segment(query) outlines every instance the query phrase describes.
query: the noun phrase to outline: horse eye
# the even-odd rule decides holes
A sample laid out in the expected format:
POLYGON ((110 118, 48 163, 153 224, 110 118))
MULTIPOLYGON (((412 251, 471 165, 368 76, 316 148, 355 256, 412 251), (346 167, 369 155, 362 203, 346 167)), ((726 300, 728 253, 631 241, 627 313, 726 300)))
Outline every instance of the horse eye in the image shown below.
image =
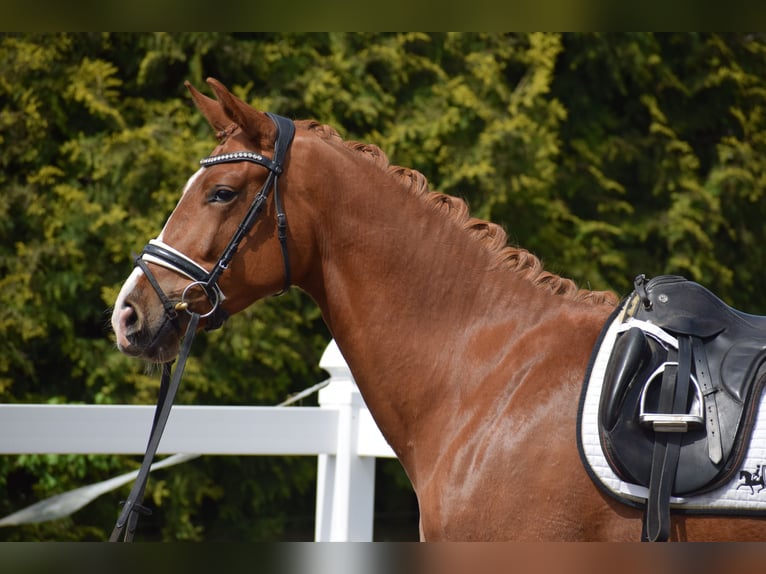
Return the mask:
POLYGON ((237 192, 231 189, 227 188, 216 188, 213 192, 209 200, 210 203, 226 203, 231 201, 237 196, 237 192))

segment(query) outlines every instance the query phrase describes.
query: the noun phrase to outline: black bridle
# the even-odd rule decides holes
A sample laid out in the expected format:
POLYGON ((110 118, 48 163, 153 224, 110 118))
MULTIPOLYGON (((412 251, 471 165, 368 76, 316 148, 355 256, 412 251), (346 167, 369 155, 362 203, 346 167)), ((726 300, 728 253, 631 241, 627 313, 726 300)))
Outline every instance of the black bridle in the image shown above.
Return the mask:
POLYGON ((285 273, 284 285, 279 294, 284 293, 291 285, 290 261, 287 246, 287 222, 278 188, 278 178, 283 173, 286 155, 294 137, 295 127, 291 120, 268 112, 267 115, 276 125, 276 137, 272 159, 255 152, 243 151, 217 155, 199 160, 203 168, 223 163, 252 162, 267 168, 269 172, 261 189, 251 203, 245 216, 212 270, 208 270, 181 252, 157 239, 150 240, 134 263, 141 269, 157 294, 164 308, 166 319, 180 332, 178 313, 185 310, 190 316, 175 370, 171 371, 172 362, 164 363, 159 395, 145 455, 139 472, 110 537, 110 541, 117 541, 124 531, 124 541, 132 541, 140 514, 150 514, 149 510, 142 503, 148 475, 170 412, 200 318, 207 318, 206 329, 219 328, 228 316, 221 306, 225 297, 218 283, 220 276, 228 267, 243 239, 251 229, 264 207, 273 188, 277 223, 277 232, 283 258, 285 273), (166 295, 147 264, 152 263, 172 270, 190 279, 179 300, 174 302, 166 295), (195 286, 204 290, 212 308, 203 314, 193 311, 186 300, 188 291, 195 286))
POLYGON ((284 263, 285 279, 281 294, 289 288, 291 281, 289 254, 287 247, 287 222, 278 188, 278 179, 284 168, 285 157, 293 138, 295 130, 294 123, 288 119, 274 114, 266 113, 276 125, 277 133, 273 158, 269 159, 258 153, 247 151, 234 152, 212 156, 200 160, 200 165, 204 168, 224 163, 251 162, 267 168, 269 173, 260 191, 252 201, 243 219, 213 268, 209 271, 179 251, 157 239, 150 240, 134 263, 142 269, 162 302, 167 318, 172 322, 177 322, 177 310, 189 310, 188 303, 185 299, 190 288, 197 286, 203 289, 212 306, 211 310, 200 316, 207 319, 207 329, 219 328, 226 319, 226 314, 220 306, 225 297, 217 282, 235 255, 241 242, 253 226, 264 207, 273 188, 277 222, 277 230, 284 263), (173 303, 164 293, 146 263, 153 263, 170 269, 192 280, 182 293, 180 301, 173 303))

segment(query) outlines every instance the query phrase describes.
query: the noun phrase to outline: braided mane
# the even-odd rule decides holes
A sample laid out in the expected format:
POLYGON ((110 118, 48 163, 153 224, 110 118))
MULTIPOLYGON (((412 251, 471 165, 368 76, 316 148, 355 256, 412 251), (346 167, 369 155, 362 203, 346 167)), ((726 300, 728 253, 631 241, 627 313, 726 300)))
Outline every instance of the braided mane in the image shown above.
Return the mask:
POLYGON ((612 292, 581 289, 571 280, 544 270, 541 260, 525 249, 509 246, 507 234, 501 225, 471 217, 466 202, 462 199, 429 189, 428 182, 424 175, 415 170, 390 164, 387 155, 377 146, 353 141, 344 141, 335 129, 312 120, 295 122, 324 139, 345 147, 376 164, 411 192, 432 206, 432 208, 450 217, 471 237, 495 255, 497 263, 517 272, 537 286, 559 295, 570 297, 577 301, 589 301, 595 304, 607 303, 616 305, 619 299, 612 292))

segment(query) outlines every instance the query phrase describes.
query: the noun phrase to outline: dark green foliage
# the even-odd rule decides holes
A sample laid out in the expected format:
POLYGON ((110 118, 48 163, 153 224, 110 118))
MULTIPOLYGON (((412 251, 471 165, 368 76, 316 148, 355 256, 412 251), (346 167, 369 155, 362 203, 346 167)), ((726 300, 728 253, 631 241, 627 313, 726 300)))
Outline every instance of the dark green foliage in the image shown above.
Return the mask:
MULTIPOLYGON (((547 268, 596 289, 611 288, 626 294, 635 274, 679 273, 715 289, 731 304, 752 312, 766 313, 766 295, 759 289, 765 262, 764 190, 766 172, 766 37, 758 34, 344 34, 189 33, 185 34, 69 34, 5 35, 0 37, 0 401, 10 402, 154 403, 158 376, 114 350, 108 326, 109 308, 131 267, 130 255, 158 232, 197 162, 215 144, 210 129, 185 95, 184 79, 204 89, 204 77, 215 76, 256 107, 297 118, 314 118, 338 128, 344 138, 376 143, 398 164, 422 170, 435 189, 468 199, 474 214, 505 225, 512 241, 544 258, 547 268)), ((206 457, 160 473, 150 481, 148 498, 159 510, 146 524, 145 537, 157 540, 270 540, 312 538, 315 461, 308 458, 206 457)), ((329 337, 314 304, 295 289, 285 297, 262 302, 229 321, 223 330, 197 338, 178 401, 187 404, 274 404, 324 377, 316 365, 329 337)), ((101 456, 0 456, 0 517, 39 499, 135 468, 138 458, 101 456)), ((120 493, 103 497, 66 520, 0 531, 1 540, 101 540, 112 526, 120 493)), ((385 465, 375 507, 395 515, 412 513, 412 495, 398 468, 385 465)))

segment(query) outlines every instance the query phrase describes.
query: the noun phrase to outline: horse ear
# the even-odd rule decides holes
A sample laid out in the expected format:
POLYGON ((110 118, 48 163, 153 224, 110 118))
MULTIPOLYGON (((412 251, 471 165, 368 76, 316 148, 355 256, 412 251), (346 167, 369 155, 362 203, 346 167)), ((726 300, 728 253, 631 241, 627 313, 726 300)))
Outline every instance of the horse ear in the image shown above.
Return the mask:
POLYGON ((258 111, 232 94, 226 87, 214 78, 208 78, 207 82, 214 91, 221 107, 226 116, 235 123, 254 141, 271 141, 274 136, 274 126, 266 114, 258 111))
POLYGON ((186 81, 185 85, 189 91, 196 106, 205 117, 213 129, 217 132, 221 132, 231 123, 231 119, 225 113, 220 103, 213 99, 204 95, 195 88, 190 82, 186 81))

